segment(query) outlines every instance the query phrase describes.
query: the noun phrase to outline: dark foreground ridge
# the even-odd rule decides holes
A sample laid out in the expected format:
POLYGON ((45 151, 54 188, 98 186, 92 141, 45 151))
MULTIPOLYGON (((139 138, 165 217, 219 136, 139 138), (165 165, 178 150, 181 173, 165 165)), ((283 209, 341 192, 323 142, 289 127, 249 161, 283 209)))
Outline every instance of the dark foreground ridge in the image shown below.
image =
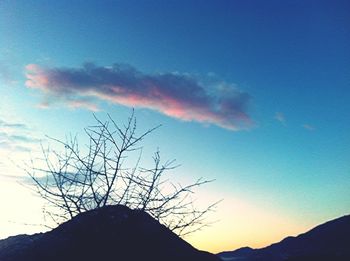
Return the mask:
POLYGON ((111 261, 141 261, 145 260, 162 261, 166 260, 169 261, 219 261, 220 259, 212 254, 198 250, 159 223, 150 216, 142 211, 132 210, 124 206, 109 206, 81 214, 66 222, 49 232, 32 235, 20 235, 8 238, 0 241, 0 261, 7 261, 88 261, 97 260, 102 261, 106 260, 111 261))
POLYGON ((309 231, 296 237, 288 237, 278 243, 273 244, 267 247, 259 249, 252 249, 248 247, 242 248, 234 251, 222 252, 217 255, 226 261, 280 261, 350 261, 350 215, 347 215, 320 225, 309 231))

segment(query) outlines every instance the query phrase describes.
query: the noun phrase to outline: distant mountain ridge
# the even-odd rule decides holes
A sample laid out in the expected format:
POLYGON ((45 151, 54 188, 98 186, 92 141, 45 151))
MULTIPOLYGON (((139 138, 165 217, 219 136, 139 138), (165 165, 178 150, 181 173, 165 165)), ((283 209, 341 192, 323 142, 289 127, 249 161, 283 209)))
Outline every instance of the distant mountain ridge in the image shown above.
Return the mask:
POLYGON ((305 233, 299 235, 295 237, 288 237, 279 242, 264 248, 258 249, 254 249, 247 247, 238 249, 234 251, 228 251, 219 253, 218 256, 225 261, 317 261, 350 261, 350 215, 346 215, 318 226, 305 233))
POLYGON ((69 221, 64 223, 51 231, 33 235, 20 235, 8 238, 0 241, 0 261, 108 261, 144 261, 148 260, 157 261, 177 261, 181 260, 196 261, 221 261, 216 255, 206 252, 197 250, 188 243, 180 238, 145 212, 130 209, 124 206, 119 205, 115 206, 109 206, 80 214, 69 221))

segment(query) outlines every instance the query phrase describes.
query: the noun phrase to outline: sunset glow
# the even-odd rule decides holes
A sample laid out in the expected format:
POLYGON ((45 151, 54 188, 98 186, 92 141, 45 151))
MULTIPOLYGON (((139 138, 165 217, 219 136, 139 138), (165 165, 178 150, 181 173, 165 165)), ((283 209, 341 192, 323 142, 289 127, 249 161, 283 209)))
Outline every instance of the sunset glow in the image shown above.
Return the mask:
MULTIPOLYGON (((48 229, 42 212, 43 202, 29 187, 30 179, 25 171, 30 164, 39 164, 43 148, 63 149, 48 138, 63 140, 70 135, 77 136, 83 149, 86 141, 84 128, 95 124, 94 116, 105 121, 109 115, 118 123, 123 124, 134 108, 139 132, 163 125, 142 141, 143 147, 141 165, 149 166, 154 152, 159 149, 163 160, 174 159, 180 166, 171 172, 169 178, 184 185, 201 177, 215 181, 202 187, 195 193, 196 203, 202 207, 222 199, 215 212, 210 213, 208 220, 211 225, 185 238, 197 248, 214 252, 230 250, 245 246, 262 247, 281 240, 286 236, 300 234, 323 222, 350 213, 350 51, 349 1, 159 1, 85 1, 1 0, 0 8, 0 238, 18 234, 39 232, 48 229)), ((129 159, 134 163, 138 155, 129 159)))

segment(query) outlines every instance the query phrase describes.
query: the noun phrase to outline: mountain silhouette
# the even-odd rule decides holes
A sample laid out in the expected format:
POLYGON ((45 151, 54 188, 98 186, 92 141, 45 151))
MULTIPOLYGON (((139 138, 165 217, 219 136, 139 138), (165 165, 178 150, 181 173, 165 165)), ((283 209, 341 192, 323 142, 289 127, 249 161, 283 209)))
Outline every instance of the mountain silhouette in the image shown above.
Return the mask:
POLYGON ((347 215, 320 225, 303 234, 301 234, 295 237, 288 237, 279 242, 264 248, 258 249, 252 249, 248 247, 232 251, 222 252, 217 255, 223 260, 228 261, 289 261, 350 261, 350 215, 347 215))
POLYGON ((138 261, 145 260, 162 261, 166 260, 173 261, 177 260, 210 261, 219 261, 220 259, 216 256, 207 252, 197 250, 150 216, 144 212, 136 210, 132 210, 124 206, 119 205, 115 206, 108 206, 80 214, 49 232, 30 235, 21 235, 10 237, 0 241, 0 261, 69 261, 90 261, 94 260, 123 261, 138 261))

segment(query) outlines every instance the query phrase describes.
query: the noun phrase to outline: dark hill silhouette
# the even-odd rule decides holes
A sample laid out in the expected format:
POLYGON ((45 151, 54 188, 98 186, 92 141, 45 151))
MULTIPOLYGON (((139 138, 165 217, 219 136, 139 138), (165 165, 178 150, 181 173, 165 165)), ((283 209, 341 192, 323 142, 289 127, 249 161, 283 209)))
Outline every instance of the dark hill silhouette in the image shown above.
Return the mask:
POLYGON ((350 215, 347 215, 320 225, 309 231, 296 237, 288 237, 279 242, 264 248, 259 249, 243 248, 234 251, 218 253, 218 256, 227 261, 231 260, 238 261, 308 261, 350 261, 350 215))
POLYGON ((159 223, 150 216, 144 212, 130 209, 124 206, 108 206, 81 214, 66 222, 49 232, 32 235, 20 235, 8 238, 0 241, 0 261, 69 261, 90 261, 94 260, 123 261, 139 261, 143 260, 164 261, 164 260, 175 261, 185 260, 192 261, 219 261, 218 257, 212 254, 195 249, 188 243, 159 223))

